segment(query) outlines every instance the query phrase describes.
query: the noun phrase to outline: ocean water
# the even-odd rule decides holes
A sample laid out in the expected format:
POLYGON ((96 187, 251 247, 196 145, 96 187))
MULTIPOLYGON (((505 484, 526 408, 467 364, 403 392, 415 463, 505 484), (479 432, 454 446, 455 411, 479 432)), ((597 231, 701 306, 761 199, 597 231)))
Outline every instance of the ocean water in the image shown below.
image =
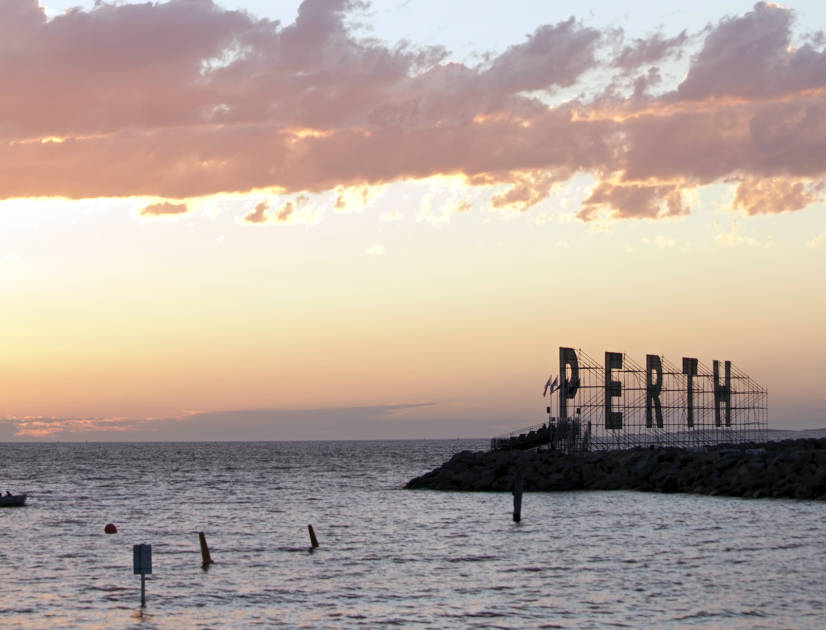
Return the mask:
POLYGON ((618 492, 525 493, 520 524, 511 521, 512 497, 504 493, 449 493, 401 490, 402 484, 464 449, 484 449, 485 441, 380 441, 372 442, 69 444, 0 444, 0 490, 29 491, 26 508, 0 509, 0 628, 371 628, 387 626, 433 628, 823 628, 826 618, 823 583, 826 567, 826 503, 618 492), (140 578, 132 573, 132 545, 146 542, 153 546, 153 574, 146 579, 147 606, 140 608, 140 578), (198 532, 205 532, 215 564, 202 571, 198 532), (310 554, 307 524, 314 525, 321 547, 310 554), (103 534, 107 522, 117 524, 118 534, 103 534))

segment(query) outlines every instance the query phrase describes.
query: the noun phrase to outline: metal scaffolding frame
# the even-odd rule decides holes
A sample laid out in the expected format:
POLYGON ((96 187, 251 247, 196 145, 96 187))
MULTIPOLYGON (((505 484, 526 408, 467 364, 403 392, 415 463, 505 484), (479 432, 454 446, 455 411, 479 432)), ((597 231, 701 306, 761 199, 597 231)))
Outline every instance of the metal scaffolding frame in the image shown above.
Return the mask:
POLYGON ((726 443, 737 444, 766 441, 768 436, 768 397, 767 390, 729 362, 714 361, 712 370, 694 358, 684 358, 681 369, 659 355, 646 355, 646 367, 642 367, 625 353, 606 353, 605 362, 599 363, 580 349, 560 348, 560 387, 556 394, 556 410, 553 403, 548 407, 549 423, 528 428, 491 440, 491 449, 498 450, 546 447, 565 452, 623 449, 652 446, 694 448, 726 443), (563 359, 563 352, 577 364, 577 377, 563 359), (606 366, 610 362, 610 379, 606 379, 606 366), (606 391, 611 395, 606 405, 606 391))
MULTIPOLYGON (((694 359, 683 359, 696 365, 696 374, 690 376, 660 355, 650 355, 658 358, 661 368, 658 395, 661 417, 649 402, 647 392, 658 383, 647 383, 648 370, 622 352, 621 366, 611 369, 611 380, 621 384, 611 397, 610 410, 621 414, 621 420, 607 417, 605 367, 578 348, 576 352, 579 370, 579 383, 574 397, 567 401, 568 421, 574 425, 574 440, 569 449, 566 439, 565 450, 608 450, 650 446, 699 447, 724 443, 737 444, 766 441, 768 433, 768 391, 729 362, 716 362, 713 369, 694 359), (688 392, 689 377, 692 382, 690 402, 688 392), (724 387, 728 370, 728 392, 724 387)), ((565 418, 551 417, 549 427, 565 422, 565 418)), ((560 374, 560 380, 569 379, 570 375, 560 374)))

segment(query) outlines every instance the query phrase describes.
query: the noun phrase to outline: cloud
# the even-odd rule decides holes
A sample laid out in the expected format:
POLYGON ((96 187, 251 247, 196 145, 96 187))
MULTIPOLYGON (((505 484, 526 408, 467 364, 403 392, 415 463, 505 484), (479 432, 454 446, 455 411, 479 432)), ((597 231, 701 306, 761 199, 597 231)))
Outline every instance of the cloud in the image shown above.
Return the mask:
POLYGON ((44 439, 74 441, 190 441, 367 439, 420 438, 426 433, 429 437, 478 437, 503 432, 497 425, 502 420, 498 417, 487 417, 472 406, 451 410, 433 403, 405 403, 362 407, 300 410, 267 409, 206 412, 184 412, 177 417, 159 418, 0 418, 0 437, 7 440, 35 441, 44 439))
POLYGON ((552 25, 539 26, 525 43, 512 46, 494 60, 489 69, 480 76, 482 82, 494 84, 501 91, 507 93, 546 89, 552 86, 571 86, 585 72, 595 66, 595 51, 601 36, 599 31, 579 25, 572 16, 567 21, 552 25))
POLYGON ((274 216, 274 221, 277 223, 288 223, 295 210, 295 206, 293 202, 287 202, 277 210, 274 216))
POLYGON ((333 207, 335 211, 346 213, 360 212, 381 193, 383 187, 373 186, 357 186, 347 187, 339 186, 334 190, 336 198, 333 207))
POLYGON ((30 416, 32 417, 17 417, 3 419, 1 422, 12 428, 7 437, 14 438, 49 438, 57 435, 66 436, 79 433, 94 432, 102 434, 115 434, 120 433, 138 428, 142 422, 121 417, 58 418, 30 416))
POLYGON ((160 202, 145 206, 140 211, 140 216, 164 216, 184 214, 189 211, 186 203, 181 203, 177 204, 169 202, 160 202))
MULTIPOLYGON (((102 3, 47 19, 37 0, 5 0, 0 3, 0 164, 0 198, 55 196, 74 198, 146 196, 181 199, 224 193, 270 190, 285 195, 333 193, 332 209, 353 211, 370 201, 336 191, 380 190, 387 183, 445 175, 457 176, 468 185, 502 185, 489 202, 496 208, 528 210, 576 175, 591 175, 597 183, 576 214, 586 222, 605 212, 612 219, 674 217, 690 211, 689 194, 698 187, 732 180, 743 182, 740 206, 747 212, 786 212, 805 207, 826 172, 826 41, 815 33, 793 37, 794 11, 762 2, 743 15, 726 17, 708 28, 702 40, 684 33, 661 33, 622 44, 618 31, 595 29, 574 19, 539 26, 524 40, 474 66, 447 61, 445 49, 359 38, 348 27, 348 18, 368 5, 354 0, 305 0, 294 23, 286 25, 222 8, 211 0, 178 0, 138 4, 102 3), (689 60, 684 80, 668 86, 654 63, 682 56, 689 60), (614 88, 599 70, 620 71, 630 93, 614 88), (579 97, 551 102, 564 88, 579 97), (776 203, 751 203, 756 190, 776 203), (771 179, 771 186, 749 183, 771 179)), ((254 224, 294 223, 302 208, 296 196, 274 211, 254 210, 243 219, 254 224)))
POLYGON ((803 209, 817 200, 817 192, 823 188, 823 182, 809 182, 784 178, 766 178, 762 179, 748 178, 740 181, 737 187, 735 197, 732 203, 732 209, 743 209, 747 215, 768 214, 787 212, 803 209))
POLYGON ((255 206, 254 210, 245 216, 243 222, 251 224, 284 224, 293 222, 295 216, 296 202, 290 201, 286 202, 273 212, 269 214, 270 205, 267 201, 262 201, 255 206))
POLYGON ((647 218, 651 219, 681 216, 687 214, 689 210, 683 203, 682 191, 678 185, 613 184, 607 181, 596 185, 582 205, 578 217, 586 222, 592 220, 600 208, 606 208, 611 216, 618 218, 647 218))
POLYGON ((266 202, 260 202, 255 206, 254 210, 244 217, 244 222, 256 224, 266 223, 269 219, 267 212, 271 206, 266 202))
POLYGON ((676 36, 671 38, 665 38, 660 32, 647 39, 643 38, 635 38, 631 44, 624 46, 612 63, 628 73, 643 65, 656 63, 673 54, 680 55, 681 47, 685 45, 688 40, 688 33, 684 30, 676 36))
POLYGON ((707 36, 703 48, 694 60, 685 79, 676 91, 680 99, 735 96, 755 98, 770 96, 826 87, 826 53, 815 50, 809 43, 794 49, 791 40, 791 27, 794 16, 792 11, 779 5, 760 2, 744 16, 723 19, 707 36))
POLYGON ((536 171, 523 174, 510 174, 509 178, 511 186, 506 192, 492 196, 491 204, 495 208, 512 208, 522 210, 527 210, 547 198, 554 183, 553 175, 548 172, 536 171))
POLYGON ((271 192, 268 198, 257 203, 252 210, 243 217, 242 222, 251 225, 292 225, 301 224, 309 226, 318 224, 322 220, 323 210, 329 203, 329 195, 321 194, 310 194, 302 192, 285 199, 283 195, 275 194, 271 192))
POLYGON ((385 247, 382 245, 375 245, 365 250, 365 254, 373 256, 381 256, 385 254, 385 247))
POLYGON ((826 238, 826 231, 819 234, 809 241, 808 244, 809 247, 818 247, 826 238))
POLYGON ((646 74, 642 74, 636 77, 633 84, 633 100, 642 99, 651 88, 661 83, 662 79, 659 69, 656 67, 651 67, 646 74))

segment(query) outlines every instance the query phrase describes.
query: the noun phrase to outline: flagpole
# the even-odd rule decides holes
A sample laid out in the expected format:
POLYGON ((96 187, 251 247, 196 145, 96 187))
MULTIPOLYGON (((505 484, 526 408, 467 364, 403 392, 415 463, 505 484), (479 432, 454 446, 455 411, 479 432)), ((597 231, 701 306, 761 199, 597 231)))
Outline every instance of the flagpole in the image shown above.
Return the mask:
MULTIPOLYGON (((561 398, 560 399, 562 388, 564 383, 563 379, 564 377, 564 373, 560 373, 559 377, 560 379, 559 385, 556 392, 557 394, 557 419, 555 427, 559 427, 559 421, 561 398)), ((554 438, 553 440, 551 448, 555 450, 556 446, 555 445, 556 440, 554 438)), ((552 435, 552 437, 555 433, 555 430, 552 435)))

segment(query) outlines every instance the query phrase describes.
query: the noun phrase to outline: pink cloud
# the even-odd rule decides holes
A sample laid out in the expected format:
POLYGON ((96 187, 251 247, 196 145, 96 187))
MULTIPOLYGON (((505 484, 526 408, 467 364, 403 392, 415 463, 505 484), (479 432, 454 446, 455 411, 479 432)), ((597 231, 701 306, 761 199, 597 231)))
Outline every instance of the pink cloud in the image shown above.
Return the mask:
POLYGON ((508 176, 512 183, 511 187, 506 192, 494 196, 491 201, 493 208, 513 207, 523 210, 527 210, 543 200, 547 197, 554 182, 552 175, 544 170, 523 175, 519 174, 508 176))
POLYGON ((259 224, 267 222, 268 220, 267 212, 270 206, 267 202, 260 202, 255 206, 254 210, 244 217, 245 222, 253 224, 259 224))
POLYGON ((781 178, 750 178, 741 180, 738 185, 732 207, 736 209, 742 209, 749 215, 764 214, 795 211, 806 207, 817 200, 818 194, 824 187, 824 182, 811 182, 781 178))
MULTIPOLYGON (((492 205, 529 208, 547 199, 552 186, 578 173, 592 173, 598 183, 578 214, 587 221, 603 206, 616 218, 675 216, 689 211, 682 191, 715 182, 761 178, 813 182, 826 178, 826 53, 822 37, 802 35, 797 48, 792 38, 793 11, 761 2, 744 15, 725 18, 709 29, 680 86, 664 86, 657 66, 633 78, 633 69, 687 53, 692 36, 658 34, 622 45, 617 31, 600 32, 573 19, 539 27, 523 41, 475 66, 445 61, 445 49, 358 39, 345 25, 349 15, 367 4, 348 0, 305 0, 294 23, 286 25, 223 9, 209 0, 130 4, 98 4, 90 11, 74 10, 49 20, 36 0, 0 1, 0 199, 33 196, 99 197, 144 195, 180 199, 217 193, 276 188, 288 193, 316 192, 446 174, 464 175, 469 184, 496 182, 511 187, 491 200, 492 205), (602 65, 622 71, 589 101, 584 76, 602 65), (573 86, 584 94, 579 99, 552 106, 536 95, 573 86)), ((766 194, 762 212, 780 212, 804 206, 806 187, 797 196, 766 194)), ((296 208, 287 203, 270 217, 259 207, 244 218, 248 223, 289 222, 296 208)), ((175 214, 180 206, 145 207, 146 214, 175 214)))
POLYGON ((43 438, 58 435, 70 436, 77 433, 98 432, 109 434, 127 431, 141 425, 140 421, 130 420, 122 417, 100 418, 93 417, 85 418, 21 417, 23 418, 6 418, 6 422, 13 426, 15 430, 12 437, 17 438, 43 438))
POLYGON ((161 202, 159 203, 151 204, 141 209, 140 214, 142 216, 161 216, 176 215, 185 213, 188 211, 188 207, 186 203, 175 204, 170 202, 161 202))
POLYGON ((737 100, 706 105, 675 105, 640 113, 623 123, 624 144, 617 166, 628 180, 660 179, 686 179, 703 185, 733 175, 818 177, 826 173, 826 92, 810 94, 802 94, 793 100, 775 99, 752 101, 737 100))
POLYGON ((737 95, 743 97, 762 97, 810 89, 826 87, 826 52, 815 50, 809 43, 797 49, 792 48, 791 31, 793 12, 779 5, 760 2, 744 16, 725 19, 709 33, 686 78, 676 91, 680 99, 696 99, 737 95))
POLYGON ((553 25, 541 26, 522 44, 512 46, 502 54, 494 59, 489 70, 481 75, 482 82, 494 84, 506 93, 514 93, 522 91, 546 89, 552 86, 571 86, 586 71, 594 67, 596 47, 601 35, 599 31, 581 26, 572 17, 566 21, 553 25))
POLYGON ((287 202, 275 213, 274 220, 277 223, 285 223, 289 221, 295 210, 295 206, 293 202, 287 202))
MULTIPOLYGON (((295 202, 289 201, 282 205, 279 209, 270 214, 270 204, 267 202, 261 202, 256 205, 253 211, 248 214, 244 217, 244 222, 252 224, 268 224, 288 223, 293 215, 295 208, 295 202)), ((301 195, 298 196, 297 201, 301 199, 301 195)))
POLYGON ((643 38, 636 38, 631 44, 625 45, 614 60, 614 64, 626 72, 630 72, 643 65, 657 63, 671 55, 680 55, 681 49, 689 39, 686 31, 684 30, 678 35, 671 38, 665 38, 660 32, 647 39, 643 38))
POLYGON ((640 184, 620 185, 604 182, 595 187, 588 198, 583 202, 583 206, 578 215, 581 220, 588 221, 593 219, 597 210, 602 207, 608 208, 610 215, 616 218, 647 218, 651 219, 680 216, 688 213, 689 209, 684 205, 680 185, 646 185, 640 184))

